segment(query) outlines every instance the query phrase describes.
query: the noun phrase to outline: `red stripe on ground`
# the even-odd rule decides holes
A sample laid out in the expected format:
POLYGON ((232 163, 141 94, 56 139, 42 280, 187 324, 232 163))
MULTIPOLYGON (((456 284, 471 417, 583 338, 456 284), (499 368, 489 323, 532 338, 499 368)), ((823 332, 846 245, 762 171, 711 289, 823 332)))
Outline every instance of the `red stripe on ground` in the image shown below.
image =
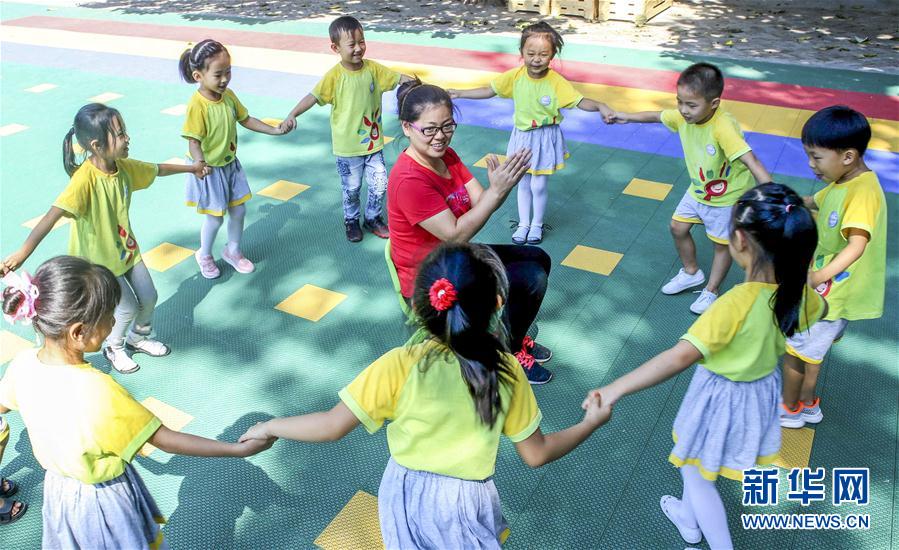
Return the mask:
MULTIPOLYGON (((315 53, 331 53, 329 39, 322 37, 194 27, 94 20, 45 16, 30 16, 4 22, 5 25, 36 28, 197 42, 206 38, 213 38, 227 45, 264 48, 315 53)), ((899 121, 899 97, 832 89, 735 78, 728 78, 724 98, 738 101, 800 109, 817 110, 833 104, 848 105, 872 117, 899 121)), ((500 72, 519 66, 519 55, 383 42, 368 42, 369 53, 374 57, 394 61, 500 72)), ((571 81, 670 92, 674 91, 678 72, 575 61, 559 61, 558 69, 571 81)))

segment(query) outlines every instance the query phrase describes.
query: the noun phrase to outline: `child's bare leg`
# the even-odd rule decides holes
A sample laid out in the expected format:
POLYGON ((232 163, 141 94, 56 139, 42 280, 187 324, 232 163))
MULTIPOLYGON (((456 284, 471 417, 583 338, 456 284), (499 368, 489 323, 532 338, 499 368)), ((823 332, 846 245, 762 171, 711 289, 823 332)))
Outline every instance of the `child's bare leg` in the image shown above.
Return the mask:
POLYGON ((792 410, 796 409, 800 395, 800 390, 803 385, 806 371, 806 365, 801 359, 789 354, 784 355, 783 370, 783 404, 792 410))
POLYGON ((695 244, 690 233, 693 224, 683 222, 676 220, 672 220, 670 224, 670 229, 675 245, 684 268, 685 272, 691 275, 696 273, 699 269, 696 260, 696 251, 695 244))
POLYGON ((807 363, 805 366, 805 375, 803 378, 799 396, 799 398, 803 403, 811 405, 814 401, 816 397, 816 389, 817 381, 820 371, 820 364, 813 364, 807 363))
POLYGON ((714 256, 708 283, 706 289, 716 294, 719 294, 719 286, 726 276, 732 264, 732 259, 727 245, 714 243, 714 256))

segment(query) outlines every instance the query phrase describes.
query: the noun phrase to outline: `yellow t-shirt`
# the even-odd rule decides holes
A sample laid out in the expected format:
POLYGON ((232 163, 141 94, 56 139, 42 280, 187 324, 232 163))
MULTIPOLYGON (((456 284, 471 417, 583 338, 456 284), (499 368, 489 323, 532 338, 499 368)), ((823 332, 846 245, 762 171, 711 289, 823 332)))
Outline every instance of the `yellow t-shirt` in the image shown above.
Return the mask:
MULTIPOLYGON (((749 282, 737 285, 717 299, 699 318, 681 338, 693 344, 704 357, 699 363, 710 371, 734 381, 743 382, 758 380, 770 374, 777 366, 778 361, 785 351, 785 337, 780 331, 770 302, 777 288, 776 284, 749 282)), ((824 300, 809 289, 800 309, 799 330, 805 330, 819 319, 824 310, 824 300)))
POLYGON ((46 365, 37 357, 38 347, 21 352, 11 363, 0 381, 0 404, 7 408, 19 411, 30 437, 33 454, 43 468, 88 484, 105 482, 121 475, 136 453, 162 425, 161 421, 131 397, 129 393, 109 376, 95 369, 88 363, 77 365, 46 365))
POLYGON ((869 233, 870 239, 863 254, 844 271, 815 289, 827 299, 830 308, 825 319, 832 320, 840 319, 855 320, 879 318, 883 313, 886 273, 887 212, 884 193, 874 172, 868 171, 851 180, 839 184, 831 183, 813 196, 818 208, 817 225, 819 241, 815 252, 814 269, 820 270, 848 245, 848 233, 851 228, 861 229, 869 233))
POLYGON ((575 89, 571 83, 551 68, 543 78, 534 79, 528 75, 526 67, 522 66, 502 73, 491 82, 491 88, 499 97, 514 98, 514 124, 517 129, 524 131, 548 125, 560 124, 563 119, 560 108, 574 108, 585 97, 575 89))
POLYGON ((679 133, 684 153, 685 160, 691 179, 691 186, 688 191, 698 202, 714 206, 732 206, 744 192, 755 185, 754 177, 743 162, 737 159, 752 150, 745 140, 739 124, 733 116, 719 108, 708 121, 702 124, 688 124, 677 109, 665 110, 661 112, 661 122, 672 131, 679 133))
POLYGON ((329 70, 316 85, 312 92, 319 105, 332 104, 330 119, 332 134, 333 151, 336 156, 349 157, 368 155, 381 150, 384 145, 382 122, 382 93, 393 89, 398 85, 401 75, 374 61, 363 60, 363 67, 355 71, 348 70, 339 63, 329 70))
POLYGON ((249 115, 247 110, 241 103, 232 90, 226 89, 218 101, 206 99, 198 90, 191 98, 187 106, 186 118, 182 131, 182 137, 196 139, 200 142, 205 161, 211 166, 224 166, 234 161, 236 157, 237 143, 236 123, 245 120, 249 115))
POLYGON ((130 226, 129 211, 132 192, 148 188, 158 175, 158 165, 126 158, 117 160, 117 173, 107 174, 99 169, 88 159, 75 172, 66 188, 57 198, 53 205, 69 213, 76 220, 70 231, 69 255, 79 256, 108 268, 117 276, 122 275, 141 260, 138 244, 130 226))
POLYGON ((500 386, 502 410, 492 429, 480 420, 458 363, 452 355, 443 356, 444 347, 432 341, 393 349, 375 361, 338 393, 341 399, 371 434, 388 419, 387 438, 391 455, 396 462, 407 468, 471 480, 483 480, 493 475, 500 434, 504 434, 514 442, 524 441, 538 429, 542 416, 523 370, 511 355, 507 356, 509 366, 514 375, 514 384, 500 386))

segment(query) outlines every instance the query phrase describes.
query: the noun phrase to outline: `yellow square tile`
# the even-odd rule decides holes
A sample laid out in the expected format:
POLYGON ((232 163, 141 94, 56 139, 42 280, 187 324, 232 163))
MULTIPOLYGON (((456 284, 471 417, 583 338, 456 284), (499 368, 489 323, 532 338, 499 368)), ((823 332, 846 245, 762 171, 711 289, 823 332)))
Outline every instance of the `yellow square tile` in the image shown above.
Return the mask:
POLYGON ((375 550, 384 548, 379 522, 377 497, 362 491, 358 491, 315 540, 314 544, 325 550, 340 550, 349 548, 361 550, 375 550))
POLYGON ((33 93, 42 93, 58 87, 57 85, 48 83, 44 83, 25 89, 25 91, 33 93))
POLYGON ((285 180, 280 180, 257 192, 257 195, 261 195, 285 201, 289 200, 300 193, 310 188, 310 186, 285 180))
MULTIPOLYGON (((153 397, 148 397, 142 401, 142 405, 152 412, 155 416, 159 418, 166 427, 172 430, 179 431, 195 418, 186 413, 153 397)), ((144 457, 148 456, 154 451, 158 449, 147 442, 138 453, 144 457)))
POLYGON ((105 92, 87 99, 89 101, 101 103, 105 103, 123 97, 123 95, 118 93, 110 92, 105 92))
POLYGON ((141 252, 144 263, 150 268, 156 271, 163 272, 167 270, 194 254, 194 250, 165 242, 146 252, 141 252))
POLYGON ((805 427, 798 429, 794 429, 782 428, 782 442, 779 457, 774 463, 774 465, 787 469, 799 467, 808 467, 813 442, 815 434, 815 430, 805 427))
POLYGON ((163 164, 170 164, 183 165, 187 164, 187 160, 183 157, 173 157, 163 161, 163 164))
POLYGON ((673 186, 670 184, 661 183, 637 178, 633 178, 622 192, 622 193, 635 196, 661 201, 665 199, 671 190, 673 186))
POLYGON ((562 262, 562 265, 574 268, 593 272, 598 274, 605 275, 610 275, 623 256, 622 254, 618 253, 581 245, 577 245, 562 262))
POLYGON ((28 126, 15 123, 11 123, 0 127, 0 137, 3 137, 15 134, 25 130, 29 128, 28 126))
POLYGON ((390 136, 384 136, 383 140, 385 145, 390 143, 390 142, 394 141, 395 138, 390 136))
MULTIPOLYGON (((44 215, 42 214, 23 223, 22 222, 22 226, 32 230, 40 222, 44 215)), ((56 229, 71 222, 71 218, 64 216, 57 221, 51 229, 51 231, 56 229)))
POLYGON ((180 116, 185 114, 187 109, 187 104, 179 104, 159 111, 164 114, 175 116, 180 116))
MULTIPOLYGON (((475 163, 473 166, 487 169, 487 157, 491 154, 487 154, 475 163)), ((502 163, 506 160, 506 155, 496 154, 497 159, 502 163)))
POLYGON ((346 298, 346 295, 312 285, 306 284, 276 306, 275 309, 316 322, 329 312, 346 298))
POLYGON ((272 118, 262 118, 261 121, 271 126, 276 127, 280 125, 283 120, 284 119, 272 118))
POLYGON ((24 350, 35 346, 35 343, 6 330, 0 331, 0 364, 6 363, 12 359, 20 352, 24 350))

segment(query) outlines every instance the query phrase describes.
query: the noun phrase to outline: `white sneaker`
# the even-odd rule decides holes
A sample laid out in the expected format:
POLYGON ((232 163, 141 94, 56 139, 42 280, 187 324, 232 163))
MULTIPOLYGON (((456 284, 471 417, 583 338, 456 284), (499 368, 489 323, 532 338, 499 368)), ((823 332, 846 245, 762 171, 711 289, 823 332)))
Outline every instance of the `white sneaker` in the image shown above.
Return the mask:
POLYGON ((140 367, 127 353, 124 348, 115 350, 109 347, 103 347, 103 356, 108 360, 114 370, 115 370, 121 374, 129 374, 137 371, 140 367))
POLYGON ((134 353, 143 353, 155 357, 167 356, 171 351, 168 346, 161 342, 152 338, 131 333, 126 339, 126 348, 134 353))
POLYGON ((660 505, 665 516, 674 524, 683 540, 690 544, 694 544, 699 543, 702 539, 702 532, 698 527, 694 528, 682 525, 679 521, 679 517, 677 511, 682 504, 681 500, 669 495, 663 495, 660 500, 660 505))
POLYGON ((717 298, 718 295, 707 290, 708 289, 703 289, 695 301, 690 306, 690 311, 696 314, 700 314, 704 313, 717 298))
POLYGON ((668 283, 663 286, 661 290, 664 294, 671 295, 679 293, 689 288, 703 284, 705 281, 705 276, 701 269, 697 270, 693 275, 686 273, 682 267, 676 276, 671 279, 668 283))

